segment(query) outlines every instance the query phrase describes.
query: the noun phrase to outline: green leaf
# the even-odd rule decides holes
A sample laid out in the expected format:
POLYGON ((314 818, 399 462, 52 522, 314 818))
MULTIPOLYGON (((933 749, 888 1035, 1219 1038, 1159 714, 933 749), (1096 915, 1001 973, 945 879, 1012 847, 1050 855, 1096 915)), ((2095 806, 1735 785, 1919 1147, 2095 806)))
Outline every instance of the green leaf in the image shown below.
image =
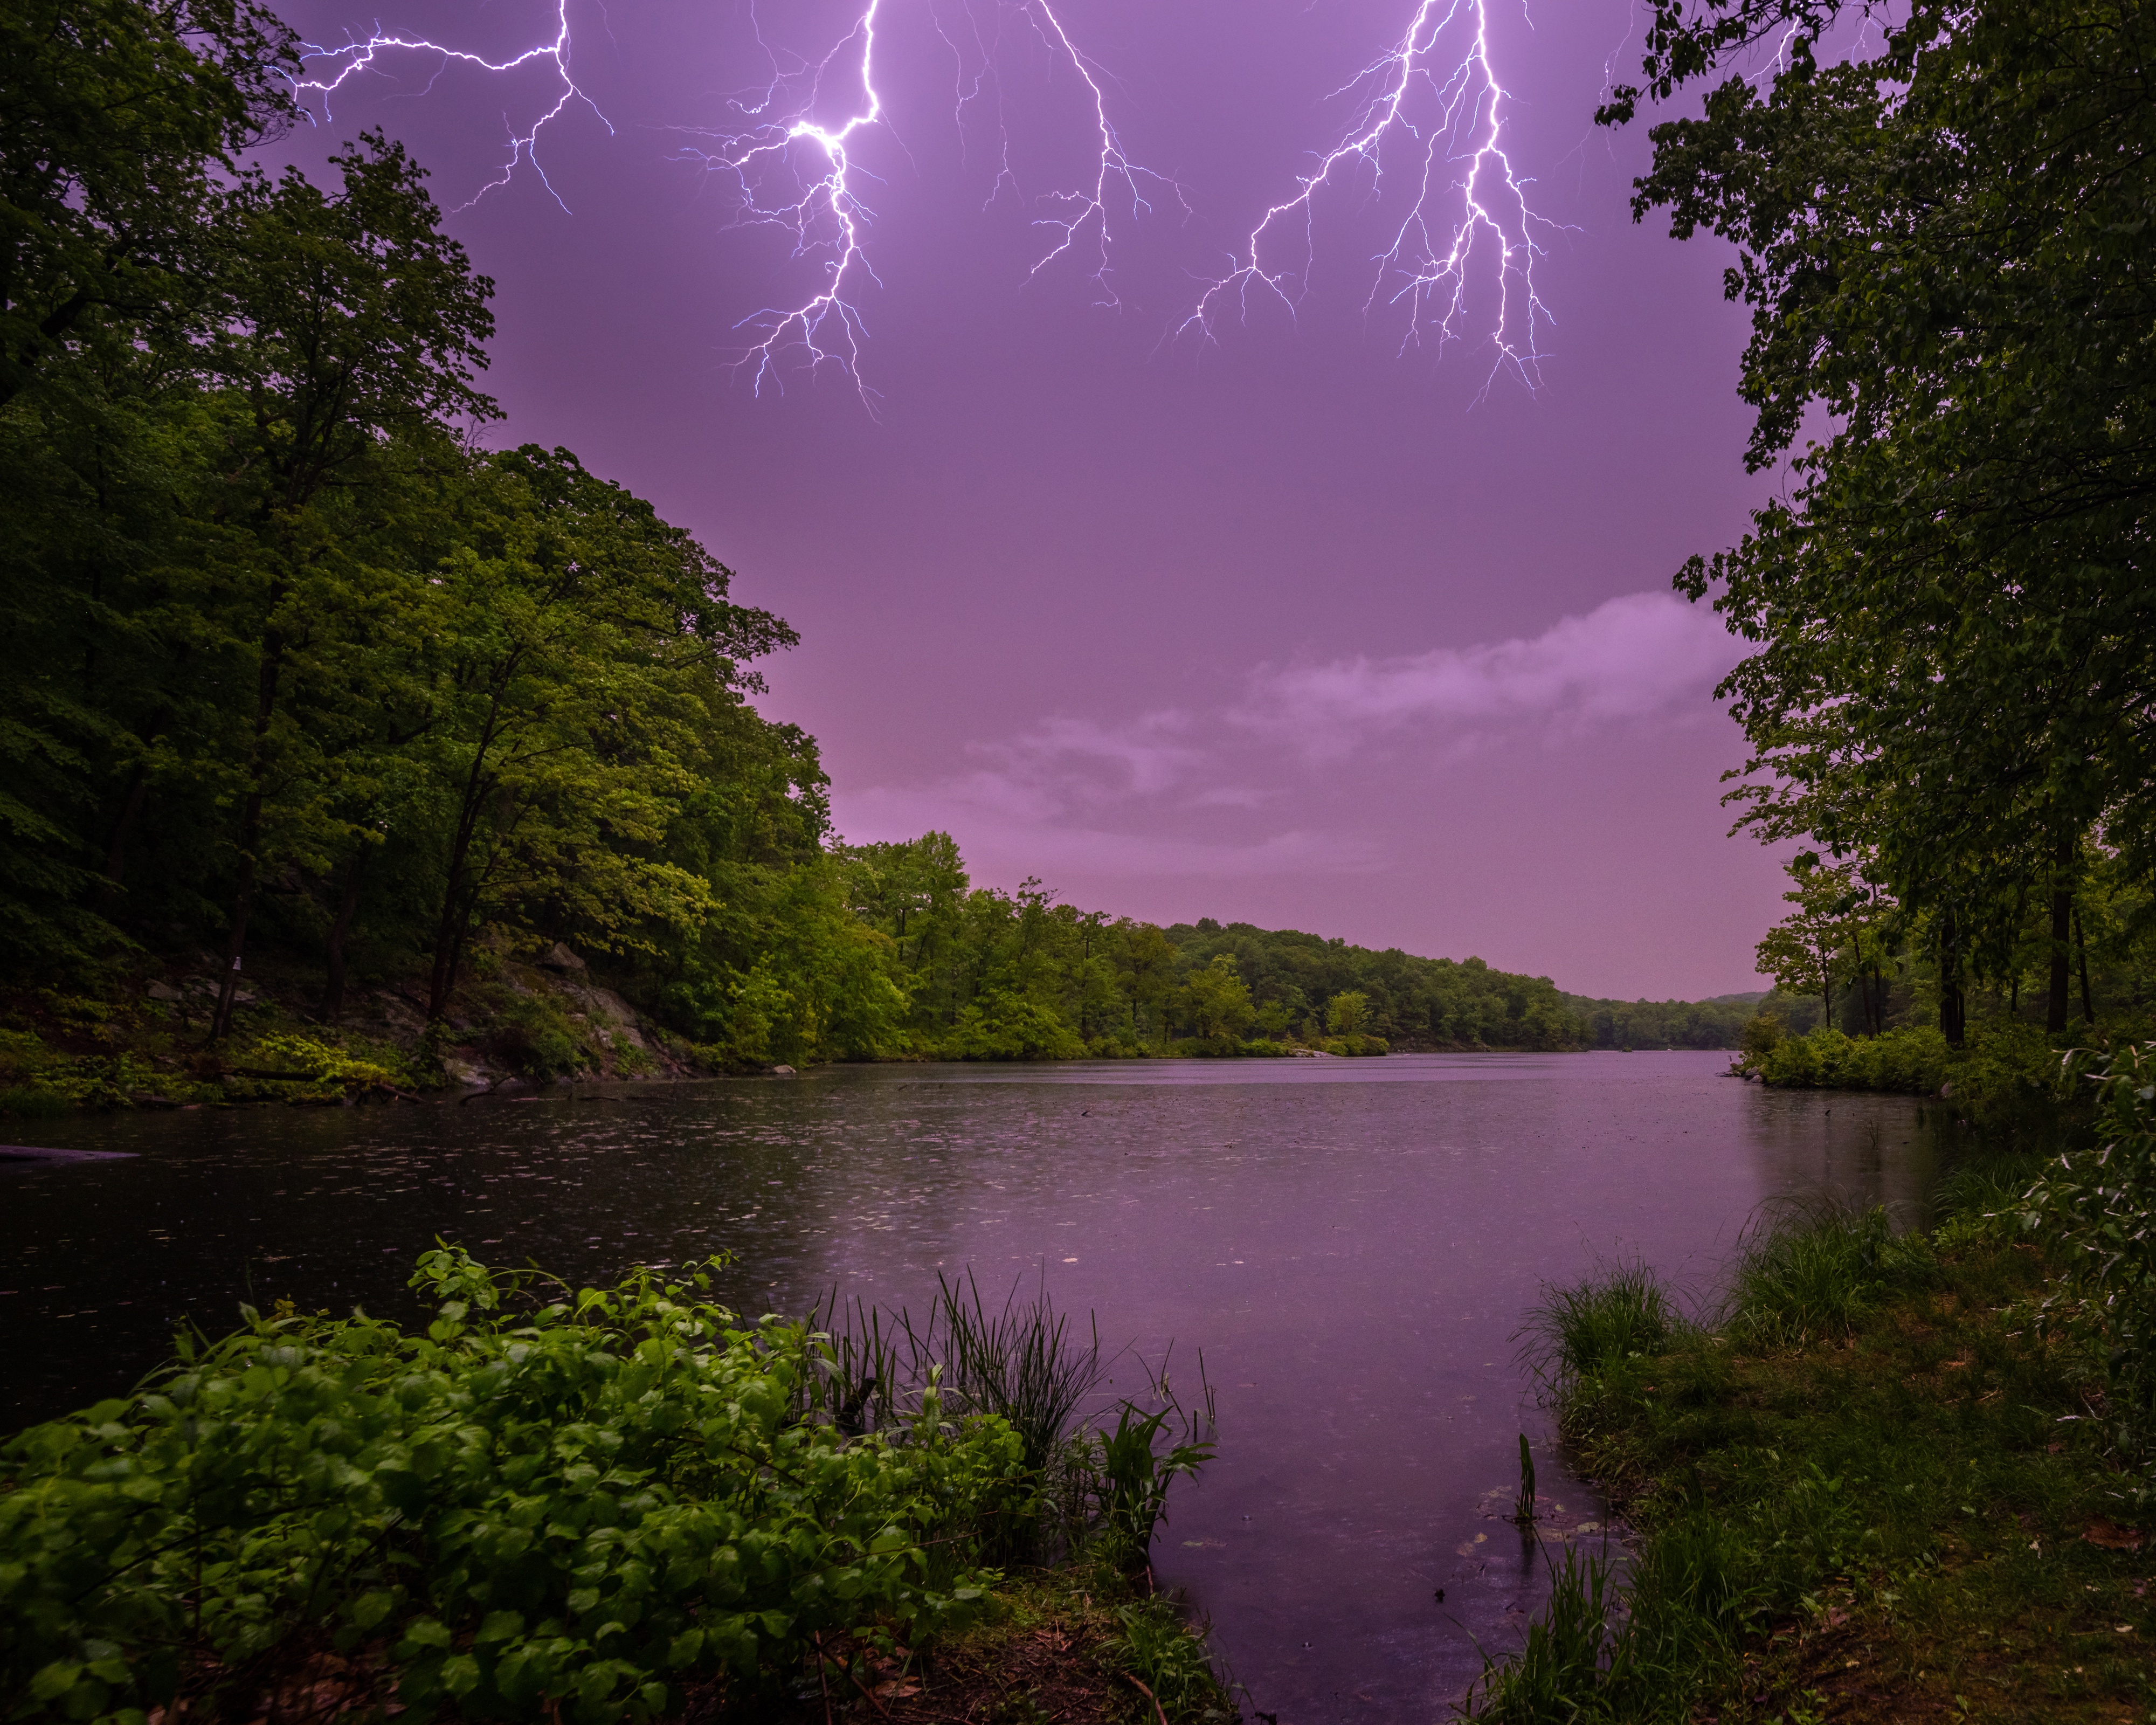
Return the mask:
POLYGON ((510 1640, 521 1634, 525 1620, 521 1613, 511 1609, 499 1609, 487 1613, 475 1635, 475 1641, 483 1644, 510 1640))

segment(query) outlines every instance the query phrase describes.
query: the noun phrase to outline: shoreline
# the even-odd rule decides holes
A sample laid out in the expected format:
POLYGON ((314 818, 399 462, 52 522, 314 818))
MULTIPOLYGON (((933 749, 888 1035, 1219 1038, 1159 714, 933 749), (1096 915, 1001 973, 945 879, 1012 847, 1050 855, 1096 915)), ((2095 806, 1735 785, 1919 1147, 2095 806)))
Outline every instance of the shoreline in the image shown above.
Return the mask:
MULTIPOLYGON (((358 1106, 535 1096, 598 1083, 797 1076, 791 1064, 729 1061, 680 1038, 567 954, 536 965, 501 960, 487 977, 461 991, 449 1017, 430 1025, 413 994, 391 985, 354 991, 339 1019, 326 1023, 314 1006, 315 978, 263 966, 239 996, 234 1035, 215 1047, 202 1041, 215 983, 207 974, 151 978, 103 999, 17 988, 0 1000, 0 1119, 15 1122, 103 1113, 267 1105, 358 1106)), ((1159 1048, 1098 1037, 1081 1050, 1038 1062, 1365 1059, 1399 1053, 1491 1054, 1618 1051, 1354 1034, 1320 1038, 1180 1037, 1159 1048)), ((928 1050, 828 1065, 901 1065, 952 1060, 988 1066, 1018 1063, 928 1050)))
POLYGON ((2046 1159, 2025 1153, 1964 1165, 1945 1219, 1930 1231, 1892 1239, 1883 1218, 1829 1214, 1754 1241, 1727 1307, 1686 1318, 1647 1266, 1617 1266, 1578 1288, 1554 1291, 1537 1320, 1561 1437, 1575 1464, 1638 1532, 1625 1569, 1568 1569, 1521 1657, 1485 1675, 1479 1717, 1539 1718, 1532 1704, 1562 1693, 1609 1720, 1891 1721, 1967 1718, 2058 1722, 2138 1717, 2156 1699, 2148 1647, 2156 1620, 2137 1479, 2106 1443, 2102 1360, 2045 1310, 2064 1293, 2056 1245, 2022 1229, 2016 1199, 2046 1159))

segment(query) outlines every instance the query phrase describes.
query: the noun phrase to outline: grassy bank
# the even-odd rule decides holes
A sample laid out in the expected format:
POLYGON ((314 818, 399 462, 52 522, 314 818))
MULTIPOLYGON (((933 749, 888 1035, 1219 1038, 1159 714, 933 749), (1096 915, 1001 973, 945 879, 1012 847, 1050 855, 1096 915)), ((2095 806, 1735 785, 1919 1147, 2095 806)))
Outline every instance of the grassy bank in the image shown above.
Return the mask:
POLYGON ((1147 1559, 1170 1484, 1211 1455, 1209 1406, 1186 1410, 1162 1381, 1151 1401, 1096 1403, 1109 1363, 1042 1298, 988 1307, 973 1287, 948 1287, 923 1326, 865 1310, 747 1322, 709 1301, 709 1266, 583 1290, 430 1252, 413 1280, 437 1312, 423 1333, 372 1317, 248 1312, 244 1329, 217 1343, 182 1337, 177 1358, 134 1394, 18 1434, 0 1453, 0 1686, 9 1720, 99 1721, 402 1713, 605 1725, 677 1717, 924 1717, 921 1707, 1023 1721, 1044 1691, 1084 1718, 1224 1722, 1232 1713, 1199 1641, 1151 1589, 1147 1559))
POLYGON ((2034 1152, 1964 1163, 1945 1220, 1929 1233, 1893 1238, 1881 1213, 1791 1217, 1750 1240, 1724 1304, 1691 1317, 1646 1266, 1620 1266, 1548 1296, 1531 1332, 1567 1444, 1638 1532, 1625 1560, 1569 1559, 1521 1658, 1489 1674, 1476 1702, 1481 1717, 1507 1721, 2138 1720, 2156 1717, 2156 1603, 2149 1596, 2147 1352, 2147 1133, 2139 1077, 2118 1081, 2093 1140, 2063 1163, 2034 1152))

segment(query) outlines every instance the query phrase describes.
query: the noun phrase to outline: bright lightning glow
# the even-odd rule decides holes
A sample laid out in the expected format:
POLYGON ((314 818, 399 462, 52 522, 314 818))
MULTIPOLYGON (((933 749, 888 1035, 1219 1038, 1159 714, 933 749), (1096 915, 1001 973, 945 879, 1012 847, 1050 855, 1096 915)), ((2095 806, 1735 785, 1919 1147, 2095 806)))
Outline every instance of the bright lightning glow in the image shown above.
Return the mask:
POLYGON ((742 131, 717 136, 713 150, 687 149, 684 154, 732 177, 740 190, 742 221, 786 227, 794 234, 794 257, 821 254, 822 288, 789 307, 765 307, 734 326, 758 334, 737 367, 749 369, 755 393, 775 380, 782 356, 798 348, 812 372, 830 362, 852 376, 865 404, 870 399, 858 365, 865 326, 850 295, 856 275, 875 278, 864 254, 862 239, 872 213, 857 190, 857 177, 868 177, 852 151, 855 135, 883 123, 884 106, 875 85, 876 28, 882 0, 870 0, 853 28, 822 59, 790 75, 777 71, 758 101, 736 105, 749 125, 742 131), (852 44, 860 46, 849 80, 858 85, 855 112, 836 126, 819 123, 812 116, 826 77, 852 44), (804 182, 796 177, 791 201, 769 204, 759 201, 764 169, 784 168, 802 156, 819 164, 804 182))
POLYGON ((482 185, 459 210, 468 209, 488 192, 509 184, 520 160, 526 161, 566 213, 567 208, 539 163, 536 149, 540 131, 575 102, 587 106, 613 134, 612 123, 577 84, 571 72, 572 43, 567 0, 557 0, 557 33, 552 39, 499 62, 426 40, 383 34, 379 28, 365 39, 352 39, 341 46, 304 45, 302 66, 321 65, 324 73, 300 77, 293 86, 302 102, 318 97, 327 118, 331 98, 349 79, 376 69, 377 61, 387 55, 408 53, 436 59, 435 77, 454 63, 495 73, 507 73, 542 60, 551 63, 560 82, 559 97, 523 133, 509 125, 509 157, 496 177, 482 185))
POLYGON ((1405 152, 1413 166, 1410 203, 1376 261, 1365 312, 1383 300, 1406 311, 1402 351, 1434 332, 1439 349, 1468 335, 1478 255, 1487 264, 1480 278, 1496 300, 1486 317, 1493 371, 1510 370, 1532 389, 1539 381, 1538 324, 1554 322, 1534 290, 1533 264, 1541 252, 1532 231, 1539 223, 1503 146, 1505 91, 1490 57, 1488 0, 1419 0, 1408 28, 1394 45, 1333 95, 1356 96, 1362 105, 1347 135, 1298 178, 1296 193, 1265 208, 1225 273, 1208 281, 1194 307, 1172 335, 1209 342, 1227 310, 1246 315, 1253 293, 1276 298, 1293 316, 1309 290, 1319 194, 1363 175, 1373 192, 1383 192, 1388 149, 1405 152), (1276 264, 1285 232, 1301 229, 1301 256, 1276 264))

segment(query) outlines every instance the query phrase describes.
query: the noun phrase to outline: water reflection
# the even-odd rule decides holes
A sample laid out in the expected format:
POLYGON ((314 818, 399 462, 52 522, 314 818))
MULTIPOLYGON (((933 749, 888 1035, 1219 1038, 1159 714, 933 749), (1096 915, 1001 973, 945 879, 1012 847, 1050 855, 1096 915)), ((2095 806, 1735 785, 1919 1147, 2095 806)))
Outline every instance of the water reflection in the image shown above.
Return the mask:
MULTIPOLYGON (((1353 1717, 1444 1717, 1489 1649, 1511 1646, 1537 1600, 1546 1566, 1503 1517, 1522 1431, 1544 1433, 1515 1360, 1517 1323, 1543 1281, 1575 1276, 1600 1255, 1640 1254, 1703 1291, 1763 1200, 1824 1192, 1919 1211, 1931 1186, 1931 1153, 1912 1106, 1899 1099, 1772 1094, 1720 1076, 1726 1055, 1646 1054, 983 1068, 889 1068, 424 1109, 204 1112, 69 1122, 39 1141, 137 1155, 62 1166, 0 1163, 0 1374, 18 1423, 121 1388, 161 1355, 176 1322, 222 1330, 242 1296, 403 1312, 409 1260, 438 1235, 577 1278, 613 1276, 627 1263, 732 1249, 726 1296, 749 1309, 798 1310, 829 1286, 919 1308, 938 1271, 973 1266, 987 1290, 1043 1273, 1060 1304, 1097 1311, 1105 1337, 1204 1355, 1219 1397, 1223 1454, 1195 1490, 1178 1486, 1158 1568, 1194 1593, 1257 1707, 1301 1724, 1353 1717)), ((1592 1525, 1595 1505, 1545 1455, 1543 1490, 1592 1525)))

